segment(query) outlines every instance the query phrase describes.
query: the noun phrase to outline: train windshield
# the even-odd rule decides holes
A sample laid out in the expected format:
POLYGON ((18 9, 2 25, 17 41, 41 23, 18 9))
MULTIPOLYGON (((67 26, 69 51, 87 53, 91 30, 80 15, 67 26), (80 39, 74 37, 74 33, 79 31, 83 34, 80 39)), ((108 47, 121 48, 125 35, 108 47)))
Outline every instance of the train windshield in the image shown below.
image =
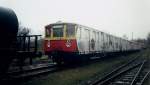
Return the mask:
POLYGON ((53 33, 53 37, 63 37, 63 33, 64 27, 63 25, 54 25, 53 27, 52 25, 53 33))
POLYGON ((66 36, 69 37, 74 37, 75 35, 75 25, 69 24, 68 23, 66 30, 66 36))

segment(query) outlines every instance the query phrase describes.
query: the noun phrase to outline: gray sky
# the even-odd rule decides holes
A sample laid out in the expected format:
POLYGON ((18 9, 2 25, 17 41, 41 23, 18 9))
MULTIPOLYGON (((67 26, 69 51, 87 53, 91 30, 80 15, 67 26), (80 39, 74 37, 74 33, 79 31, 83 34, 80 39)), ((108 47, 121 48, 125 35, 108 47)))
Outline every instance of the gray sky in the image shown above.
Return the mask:
POLYGON ((0 6, 11 8, 15 11, 22 25, 31 28, 33 34, 43 34, 44 32, 44 27, 45 25, 59 21, 68 22, 73 22, 87 26, 97 29, 101 31, 109 33, 118 36, 122 37, 123 35, 127 35, 131 40, 132 33, 133 31, 133 38, 144 38, 146 37, 148 32, 150 32, 150 0, 0 0, 0 6))

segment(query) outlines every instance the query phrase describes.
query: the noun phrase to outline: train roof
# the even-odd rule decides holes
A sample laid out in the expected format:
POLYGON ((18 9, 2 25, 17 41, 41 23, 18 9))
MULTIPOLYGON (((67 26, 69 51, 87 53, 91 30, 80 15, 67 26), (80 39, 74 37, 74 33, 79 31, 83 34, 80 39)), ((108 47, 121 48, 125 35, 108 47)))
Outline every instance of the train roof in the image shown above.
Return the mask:
POLYGON ((59 22, 49 24, 44 27, 47 27, 51 25, 58 24, 69 24, 78 25, 75 23, 71 23, 58 21, 59 22))
POLYGON ((85 27, 85 29, 89 29, 103 33, 109 36, 110 36, 120 39, 127 41, 131 43, 137 43, 129 40, 124 39, 120 37, 115 36, 111 34, 101 31, 97 29, 95 29, 91 27, 86 26, 79 24, 75 23, 65 22, 57 21, 59 22, 48 24, 50 25, 46 25, 46 27, 54 24, 70 24, 77 25, 83 27, 85 27))

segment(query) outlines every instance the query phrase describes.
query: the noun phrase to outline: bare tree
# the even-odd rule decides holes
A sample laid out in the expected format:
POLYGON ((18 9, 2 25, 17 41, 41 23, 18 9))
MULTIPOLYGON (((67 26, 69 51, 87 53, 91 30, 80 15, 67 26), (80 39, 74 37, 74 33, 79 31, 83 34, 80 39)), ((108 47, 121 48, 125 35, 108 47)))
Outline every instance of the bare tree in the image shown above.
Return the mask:
POLYGON ((28 27, 22 26, 21 22, 19 22, 19 23, 18 36, 22 36, 29 35, 29 34, 31 31, 28 27))
POLYGON ((29 43, 26 36, 29 35, 30 31, 30 29, 21 25, 21 23, 19 23, 18 35, 17 33, 18 37, 17 38, 17 46, 18 50, 24 50, 25 49, 27 44, 29 43))
POLYGON ((26 27, 20 26, 19 25, 18 35, 21 36, 29 35, 30 31, 30 29, 26 27))

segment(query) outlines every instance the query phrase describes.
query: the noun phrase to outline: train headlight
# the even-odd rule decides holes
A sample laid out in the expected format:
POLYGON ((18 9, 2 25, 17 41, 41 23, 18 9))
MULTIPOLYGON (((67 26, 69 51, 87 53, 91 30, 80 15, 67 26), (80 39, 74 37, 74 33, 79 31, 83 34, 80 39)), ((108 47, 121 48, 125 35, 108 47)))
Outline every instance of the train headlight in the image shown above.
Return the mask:
POLYGON ((67 40, 66 45, 66 47, 71 47, 71 40, 67 40))
POLYGON ((48 41, 47 46, 48 47, 50 47, 50 41, 48 41))

